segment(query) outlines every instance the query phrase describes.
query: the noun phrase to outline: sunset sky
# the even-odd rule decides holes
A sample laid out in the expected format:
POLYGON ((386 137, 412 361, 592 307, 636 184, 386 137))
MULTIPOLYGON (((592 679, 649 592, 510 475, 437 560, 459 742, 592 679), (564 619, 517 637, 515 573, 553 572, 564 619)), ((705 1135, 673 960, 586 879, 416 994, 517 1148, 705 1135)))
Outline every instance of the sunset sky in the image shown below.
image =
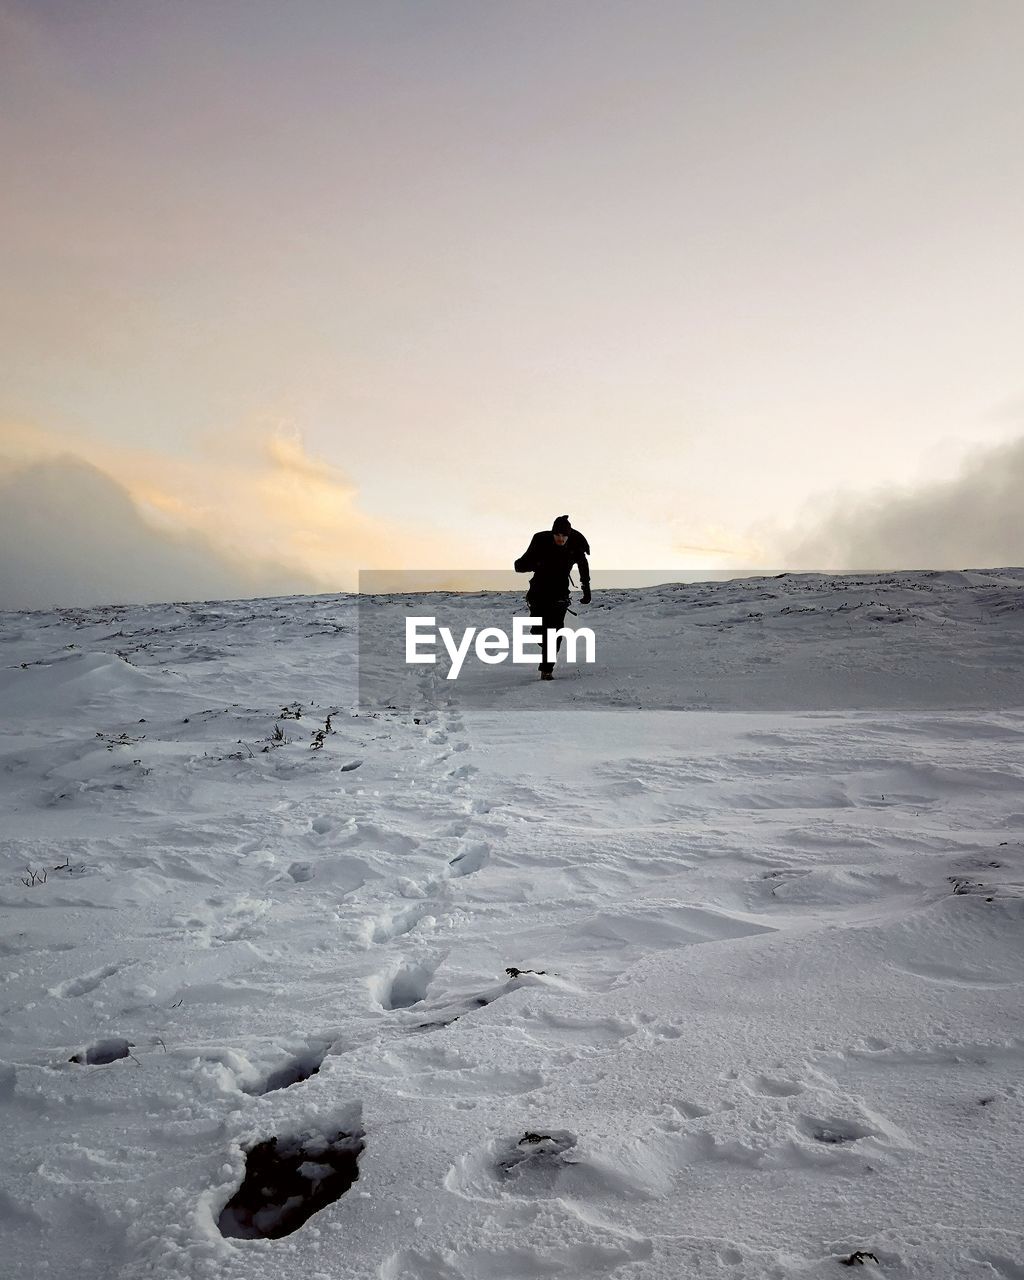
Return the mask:
POLYGON ((125 595, 252 594, 351 587, 357 568, 503 567, 561 511, 586 532, 602 567, 817 568, 946 567, 1024 563, 1020 497, 1024 476, 1024 4, 1010 0, 363 0, 0 0, 0 607, 111 598, 123 558, 125 595))

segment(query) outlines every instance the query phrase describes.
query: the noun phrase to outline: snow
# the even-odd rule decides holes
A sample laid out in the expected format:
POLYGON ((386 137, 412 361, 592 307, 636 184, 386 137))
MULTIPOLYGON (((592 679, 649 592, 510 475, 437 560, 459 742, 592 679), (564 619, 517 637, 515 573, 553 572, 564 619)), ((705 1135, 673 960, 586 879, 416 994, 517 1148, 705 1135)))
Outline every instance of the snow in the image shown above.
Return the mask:
POLYGON ((358 604, 348 596, 0 614, 0 911, 3 917, 0 1224, 6 1273, 14 1277, 455 1280, 611 1276, 637 1279, 838 1277, 843 1259, 873 1275, 938 1279, 1024 1276, 1022 1099, 1024 956, 1024 570, 824 577, 814 574, 599 592, 579 620, 596 630, 598 661, 542 685, 532 670, 467 661, 459 680, 416 667, 400 688, 383 658, 387 629, 439 605, 463 627, 507 622, 516 598, 428 596, 358 604), (310 1216, 296 1231, 269 1239, 295 1209, 310 1216), (248 1151, 258 1172, 238 1210, 248 1151))

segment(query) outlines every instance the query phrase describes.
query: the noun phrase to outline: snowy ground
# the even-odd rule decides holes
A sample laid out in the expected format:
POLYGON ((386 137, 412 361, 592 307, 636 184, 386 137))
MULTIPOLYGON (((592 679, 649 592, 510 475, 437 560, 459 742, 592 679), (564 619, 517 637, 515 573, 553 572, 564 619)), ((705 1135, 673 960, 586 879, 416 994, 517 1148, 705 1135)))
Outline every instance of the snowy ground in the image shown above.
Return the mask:
MULTIPOLYGON (((806 576, 600 594, 584 619, 598 631, 598 665, 544 684, 523 669, 471 667, 457 683, 422 670, 386 705, 356 704, 355 605, 344 597, 0 615, 0 910, 3 920, 0 1224, 9 1277, 224 1277, 228 1280, 511 1280, 552 1276, 657 1280, 840 1277, 844 1258, 881 1277, 1023 1278, 1024 792, 1024 571, 827 579, 806 576), (241 1238, 253 1225, 273 1228, 287 1199, 298 1213, 331 1201, 281 1239, 241 1238), (233 1199, 271 1137, 283 1164, 233 1199)), ((465 600, 466 625, 508 616, 509 600, 465 600)))

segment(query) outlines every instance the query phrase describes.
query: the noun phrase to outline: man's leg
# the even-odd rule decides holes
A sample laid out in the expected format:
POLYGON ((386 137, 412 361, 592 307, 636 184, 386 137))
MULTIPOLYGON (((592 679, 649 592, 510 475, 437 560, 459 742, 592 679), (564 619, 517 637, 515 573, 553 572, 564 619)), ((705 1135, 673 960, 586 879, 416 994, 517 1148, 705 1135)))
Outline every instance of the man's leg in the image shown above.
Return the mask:
MULTIPOLYGON (((563 627, 568 601, 551 601, 544 605, 542 631, 542 651, 543 657, 540 668, 541 672, 551 673, 554 668, 554 661, 548 658, 546 643, 546 634, 548 630, 556 630, 563 627)), ((562 638, 559 636, 556 642, 556 654, 561 645, 562 638)))
POLYGON ((540 655, 539 670, 542 675, 550 673, 553 669, 553 663, 547 661, 546 642, 546 633, 548 625, 548 606, 544 606, 542 611, 541 606, 536 606, 536 611, 533 616, 539 616, 542 620, 531 628, 531 634, 538 637, 540 644, 540 655))
POLYGON ((541 618, 541 622, 534 624, 530 630, 531 636, 536 636, 540 642, 540 655, 539 672, 544 673, 546 669, 544 646, 544 637, 545 625, 543 619, 546 608, 545 603, 527 595, 527 603, 530 616, 541 618))

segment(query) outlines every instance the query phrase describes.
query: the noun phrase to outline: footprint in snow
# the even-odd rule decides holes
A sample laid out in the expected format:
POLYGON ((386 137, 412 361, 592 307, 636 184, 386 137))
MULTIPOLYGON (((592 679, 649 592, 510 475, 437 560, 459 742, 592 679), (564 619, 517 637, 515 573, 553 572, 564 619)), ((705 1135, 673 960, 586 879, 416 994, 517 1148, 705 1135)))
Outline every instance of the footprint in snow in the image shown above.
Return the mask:
MULTIPOLYGON (((612 1197, 625 1201, 650 1198, 652 1190, 669 1190, 671 1183, 670 1159, 666 1162, 661 1152, 646 1145, 640 1155, 629 1139, 613 1150, 581 1151, 577 1135, 568 1129, 534 1126, 510 1136, 499 1137, 459 1157, 444 1176, 443 1185, 448 1192, 475 1200, 488 1200, 507 1206, 511 1197, 536 1203, 541 1198, 559 1198, 563 1204, 581 1204, 591 1197, 612 1197)), ((590 1275, 589 1269, 558 1271, 566 1275, 590 1275)))
POLYGON ((577 1136, 569 1130, 552 1129, 543 1132, 527 1131, 518 1139, 505 1139, 500 1142, 496 1154, 497 1167, 503 1174, 516 1176, 533 1169, 560 1165, 572 1161, 568 1154, 577 1146, 577 1136))
POLYGON ((382 917, 372 927, 371 938, 374 943, 383 944, 410 933, 423 920, 432 916, 432 905, 427 902, 418 902, 382 917))
POLYGON ((223 1236, 236 1239, 278 1239, 295 1231, 315 1214, 344 1195, 359 1177, 358 1159, 365 1146, 363 1130, 358 1126, 330 1131, 309 1130, 294 1136, 272 1137, 247 1149, 244 1180, 220 1213, 217 1226, 223 1236))
POLYGON ((744 1086, 750 1094, 772 1097, 784 1097, 795 1096, 805 1091, 804 1086, 795 1081, 784 1078, 776 1078, 761 1074, 744 1081, 744 1086))
POLYGON ((382 1009, 388 1011, 404 1009, 420 1003, 425 999, 429 984, 434 974, 434 967, 424 963, 403 962, 397 969, 392 968, 370 979, 370 991, 382 1009))
POLYGON ((130 1056, 134 1043, 122 1037, 110 1037, 95 1041, 72 1056, 69 1061, 76 1064, 87 1065, 106 1065, 130 1056))
POLYGON ((461 1156, 442 1180, 446 1190, 459 1194, 499 1198, 510 1192, 532 1196, 556 1191, 562 1175, 577 1162, 577 1135, 569 1130, 544 1127, 494 1139, 484 1147, 461 1156))
POLYGON ((243 1090, 252 1096, 261 1096, 291 1087, 307 1080, 318 1074, 330 1048, 330 1044, 325 1042, 309 1046, 306 1050, 295 1055, 273 1070, 255 1086, 243 1090))
POLYGON ((538 976, 532 977, 526 976, 537 971, 517 970, 506 970, 510 975, 507 981, 473 993, 459 995, 450 993, 433 1001, 422 1010, 417 1009, 417 1013, 427 1014, 426 1019, 415 1024, 415 1030, 432 1030, 449 1026, 466 1014, 490 1004, 505 995, 525 985, 539 985, 543 980, 538 976))
POLYGON ((116 965, 108 965, 84 975, 66 981, 51 989, 50 994, 60 998, 79 997, 95 990, 102 982, 118 973, 120 967, 116 965))
POLYGON ((490 847, 484 842, 475 842, 466 847, 449 860, 449 866, 450 874, 454 877, 461 877, 476 873, 490 860, 490 847))
POLYGON ((866 1138, 879 1136, 878 1132, 858 1122, 847 1118, 802 1116, 799 1122, 801 1130, 816 1142, 835 1146, 852 1144, 866 1138))
POLYGON ((676 1099, 664 1104, 660 1116, 654 1119, 655 1125, 665 1133, 676 1133, 685 1128, 688 1122, 706 1117, 712 1114, 711 1110, 696 1103, 681 1099, 676 1099))

